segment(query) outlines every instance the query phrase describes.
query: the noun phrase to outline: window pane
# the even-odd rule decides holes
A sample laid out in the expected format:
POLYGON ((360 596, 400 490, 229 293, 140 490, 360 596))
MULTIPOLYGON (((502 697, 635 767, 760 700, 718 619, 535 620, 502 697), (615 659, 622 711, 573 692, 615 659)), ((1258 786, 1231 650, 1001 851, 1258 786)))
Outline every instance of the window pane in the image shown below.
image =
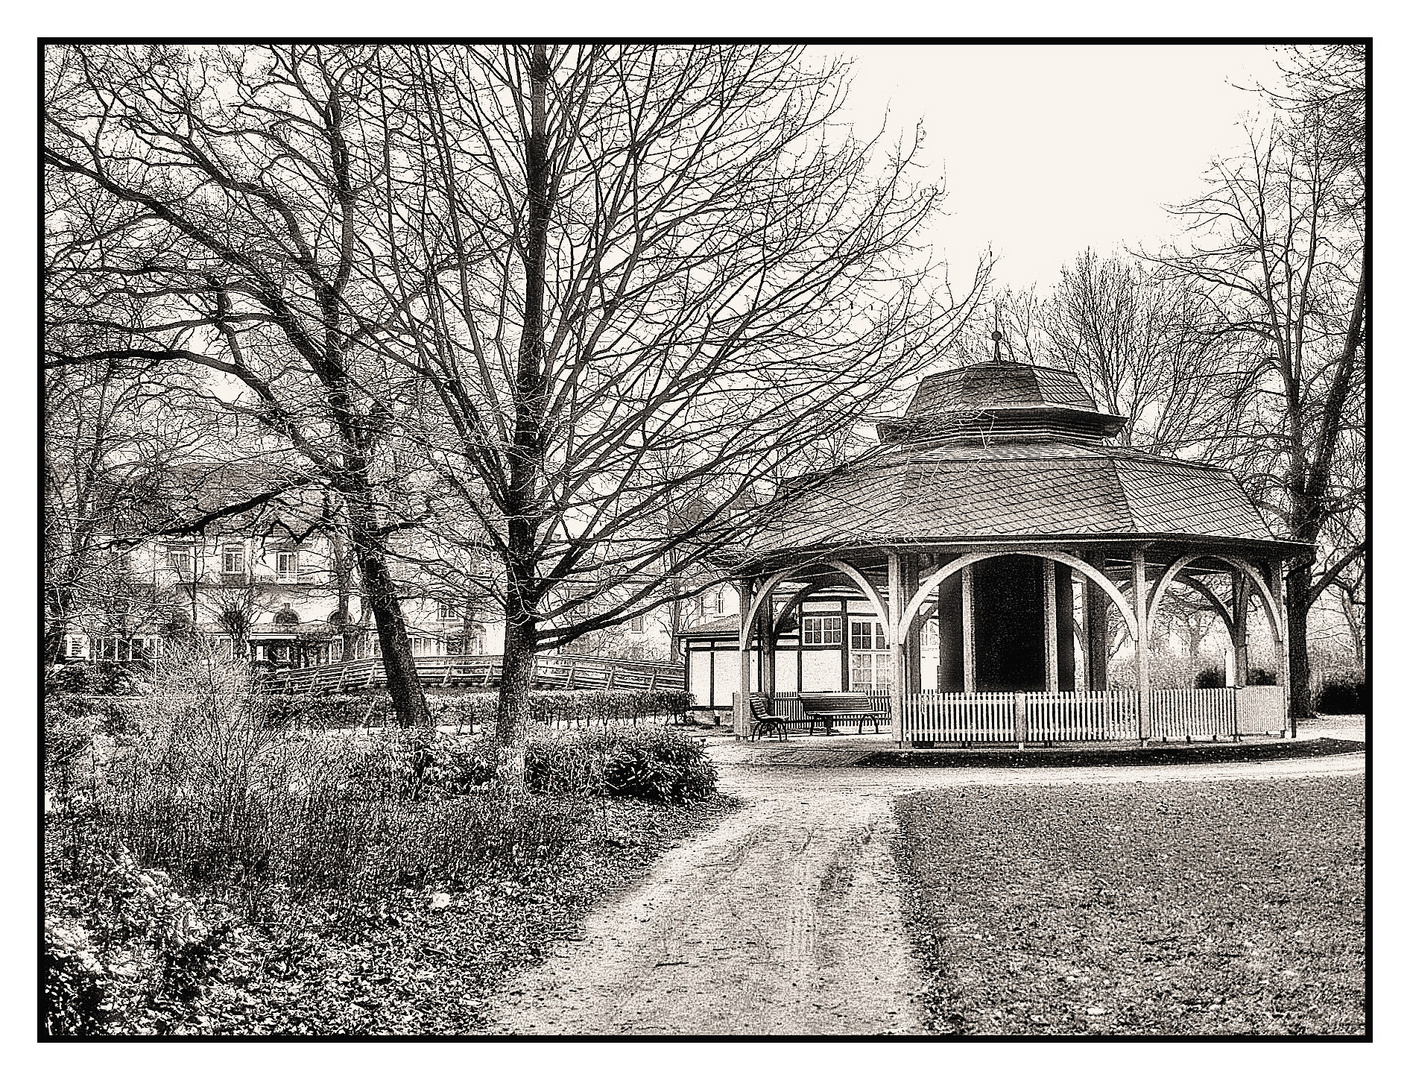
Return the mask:
POLYGON ((851 658, 850 681, 852 692, 866 692, 872 689, 873 683, 873 655, 869 653, 854 653, 851 658))
POLYGON ((824 631, 823 638, 823 644, 842 644, 842 616, 830 616, 823 619, 824 631))
POLYGON ((868 622, 854 622, 851 627, 851 649, 856 650, 872 650, 872 624, 868 622))

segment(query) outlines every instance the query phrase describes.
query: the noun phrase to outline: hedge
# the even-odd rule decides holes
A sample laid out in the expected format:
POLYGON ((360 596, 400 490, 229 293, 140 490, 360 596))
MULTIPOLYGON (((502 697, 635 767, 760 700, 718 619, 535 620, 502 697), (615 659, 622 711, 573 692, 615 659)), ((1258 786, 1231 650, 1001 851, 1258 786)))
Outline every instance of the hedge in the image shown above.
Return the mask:
MULTIPOLYGON (((543 690, 530 693, 530 706, 534 721, 558 728, 598 727, 613 723, 631 723, 664 717, 671 721, 682 721, 692 698, 682 691, 543 690)), ((271 722, 301 727, 330 728, 391 726, 396 721, 390 698, 385 693, 372 695, 306 695, 269 697, 266 708, 271 722)), ((432 723, 438 727, 453 727, 472 732, 483 732, 493 728, 499 700, 495 691, 460 694, 427 695, 427 703, 432 723)))

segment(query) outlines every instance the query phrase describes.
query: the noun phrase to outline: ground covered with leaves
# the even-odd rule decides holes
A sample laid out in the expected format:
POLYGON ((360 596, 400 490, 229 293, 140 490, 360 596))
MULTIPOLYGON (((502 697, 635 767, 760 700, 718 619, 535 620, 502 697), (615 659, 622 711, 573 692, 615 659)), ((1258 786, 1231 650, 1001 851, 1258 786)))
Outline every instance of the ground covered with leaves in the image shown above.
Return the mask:
POLYGON ((72 695, 45 699, 45 880, 42 1031, 51 1037, 233 1034, 455 1034, 482 1028, 487 995, 574 931, 588 907, 641 874, 661 851, 712 822, 732 804, 716 794, 716 771, 701 741, 671 726, 645 723, 534 729, 519 760, 484 738, 427 729, 327 730, 290 720, 282 700, 261 693, 249 671, 198 646, 169 653, 120 718, 72 695))
POLYGON ((1186 783, 952 788, 898 799, 897 861, 903 873, 909 925, 928 983, 929 1024, 941 1034, 1292 1035, 1364 1035, 1365 1029, 1365 861, 1364 778, 1339 777, 1186 783))
POLYGON ((68 888, 55 881, 48 894, 45 914, 61 933, 83 935, 62 953, 103 968, 107 1022, 89 1035, 398 1034, 421 1036, 473 1033, 484 1027, 488 997, 523 968, 536 962, 559 941, 573 938, 586 911, 605 896, 637 880, 663 851, 712 824, 733 807, 732 800, 718 795, 682 806, 607 797, 574 804, 583 819, 551 860, 527 862, 482 880, 446 882, 390 891, 379 900, 352 905, 338 897, 287 899, 266 893, 260 912, 171 883, 169 875, 131 865, 114 867, 96 903, 91 888, 68 888), (111 931, 99 942, 95 924, 126 927, 125 947, 115 947, 111 931))

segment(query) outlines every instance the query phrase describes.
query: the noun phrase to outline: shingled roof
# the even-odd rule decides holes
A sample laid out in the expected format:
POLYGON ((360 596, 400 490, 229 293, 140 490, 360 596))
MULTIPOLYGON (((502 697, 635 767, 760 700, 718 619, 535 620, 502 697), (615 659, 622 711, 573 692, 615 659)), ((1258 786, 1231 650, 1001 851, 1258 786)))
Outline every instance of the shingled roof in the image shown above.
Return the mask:
POLYGON ((751 555, 800 549, 841 548, 873 544, 1035 538, 1190 537, 1249 542, 1278 542, 1230 472, 1114 447, 1050 441, 1019 444, 943 446, 877 456, 861 461, 793 494, 780 505, 750 541, 751 555))
POLYGON ((986 362, 931 375, 923 379, 903 417, 881 421, 877 428, 883 444, 966 441, 1029 440, 1059 436, 1072 440, 1095 443, 1122 430, 1126 418, 1102 412, 1075 374, 1064 370, 1016 363, 986 362))

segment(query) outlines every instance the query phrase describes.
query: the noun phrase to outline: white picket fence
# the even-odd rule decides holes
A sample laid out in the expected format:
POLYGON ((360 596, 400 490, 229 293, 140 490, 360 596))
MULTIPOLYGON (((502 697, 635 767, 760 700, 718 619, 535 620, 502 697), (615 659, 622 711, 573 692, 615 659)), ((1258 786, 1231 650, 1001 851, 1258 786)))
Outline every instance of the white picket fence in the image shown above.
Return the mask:
POLYGON ((1102 692, 1029 693, 1025 695, 1026 739, 1030 742, 1054 742, 1132 740, 1139 738, 1136 690, 1111 690, 1102 692))
POLYGON ((1238 713, 1237 698, 1239 691, 1233 688, 1211 689, 1172 689, 1151 691, 1151 739, 1211 739, 1219 737, 1232 737, 1238 734, 1238 713))
MULTIPOLYGON (((1049 744, 1083 742, 1134 741, 1141 737, 1138 695, 1132 688, 1099 692, 951 693, 928 691, 903 696, 899 742, 928 744, 1049 744)), ((1277 733, 1284 728, 1281 686, 1236 688, 1157 690, 1151 693, 1151 710, 1145 738, 1158 741, 1215 740, 1249 734, 1277 733)), ((777 694, 773 711, 792 716, 797 715, 797 694, 777 694)), ((877 693, 872 702, 880 713, 890 712, 890 700, 877 693)))
POLYGON ((1024 696, 1011 693, 994 692, 965 694, 924 691, 918 694, 906 695, 903 700, 902 741, 915 742, 1003 743, 1017 741, 1015 723, 1017 710, 1015 699, 1024 696))

